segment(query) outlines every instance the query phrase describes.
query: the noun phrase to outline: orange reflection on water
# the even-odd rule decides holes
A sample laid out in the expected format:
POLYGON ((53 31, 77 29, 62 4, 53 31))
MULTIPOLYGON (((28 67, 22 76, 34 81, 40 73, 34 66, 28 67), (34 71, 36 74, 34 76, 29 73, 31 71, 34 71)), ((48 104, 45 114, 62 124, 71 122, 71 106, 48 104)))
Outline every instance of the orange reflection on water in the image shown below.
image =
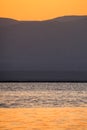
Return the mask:
POLYGON ((1 108, 0 111, 0 130, 87 130, 87 108, 21 108, 9 109, 1 108))

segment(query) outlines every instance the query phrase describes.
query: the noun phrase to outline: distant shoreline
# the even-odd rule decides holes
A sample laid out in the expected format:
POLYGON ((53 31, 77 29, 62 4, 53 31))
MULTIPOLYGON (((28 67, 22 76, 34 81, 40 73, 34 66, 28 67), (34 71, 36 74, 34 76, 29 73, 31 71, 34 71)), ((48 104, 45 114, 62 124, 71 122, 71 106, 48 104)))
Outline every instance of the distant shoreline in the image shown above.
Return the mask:
POLYGON ((56 71, 51 71, 53 72, 49 71, 0 71, 0 82, 87 82, 87 72, 85 71, 86 72, 82 71, 81 72, 79 71, 58 71, 60 72, 56 71))

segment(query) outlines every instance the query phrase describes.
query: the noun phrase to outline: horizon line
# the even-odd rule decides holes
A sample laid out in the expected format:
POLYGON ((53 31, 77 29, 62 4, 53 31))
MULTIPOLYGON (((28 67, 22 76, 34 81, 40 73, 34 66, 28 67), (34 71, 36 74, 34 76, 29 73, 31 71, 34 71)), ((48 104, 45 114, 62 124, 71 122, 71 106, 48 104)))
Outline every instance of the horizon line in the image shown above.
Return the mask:
POLYGON ((21 20, 17 19, 8 17, 0 17, 0 19, 8 19, 17 21, 21 21, 19 22, 24 21, 22 22, 28 21, 32 22, 33 21, 37 22, 48 21, 55 19, 66 17, 87 17, 87 15, 61 15, 63 16, 54 17, 49 19, 41 20, 23 20, 19 19, 21 20))

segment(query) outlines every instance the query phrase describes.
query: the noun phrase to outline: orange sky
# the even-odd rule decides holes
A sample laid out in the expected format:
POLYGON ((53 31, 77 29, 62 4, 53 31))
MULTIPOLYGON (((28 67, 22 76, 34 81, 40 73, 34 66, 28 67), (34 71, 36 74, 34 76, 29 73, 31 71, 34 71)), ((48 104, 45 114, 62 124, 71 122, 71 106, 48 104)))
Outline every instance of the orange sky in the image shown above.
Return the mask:
POLYGON ((87 15, 87 0, 0 0, 0 17, 5 17, 12 18, 20 20, 43 20, 52 18, 65 15, 87 15))

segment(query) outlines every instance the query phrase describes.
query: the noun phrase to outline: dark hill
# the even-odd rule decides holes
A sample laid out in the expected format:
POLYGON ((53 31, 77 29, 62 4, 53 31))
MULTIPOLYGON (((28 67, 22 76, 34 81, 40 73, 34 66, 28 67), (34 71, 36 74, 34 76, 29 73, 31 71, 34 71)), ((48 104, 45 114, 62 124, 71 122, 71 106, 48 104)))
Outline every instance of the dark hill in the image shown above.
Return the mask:
POLYGON ((12 25, 17 24, 19 22, 17 20, 6 18, 0 18, 0 27, 12 25))
POLYGON ((75 21, 86 19, 87 21, 87 16, 77 16, 71 15, 73 16, 66 16, 55 18, 50 20, 46 20, 48 21, 61 22, 75 22, 73 21, 77 22, 75 21))
POLYGON ((13 25, 0 28, 0 69, 1 73, 0 78, 1 80, 5 79, 13 80, 11 79, 18 80, 38 80, 42 81, 47 80, 55 80, 59 81, 60 80, 64 81, 70 80, 68 81, 75 80, 87 80, 87 16, 67 16, 65 17, 44 21, 19 21, 11 20, 20 24, 13 25), (25 76, 23 78, 23 75, 27 75, 25 76))

